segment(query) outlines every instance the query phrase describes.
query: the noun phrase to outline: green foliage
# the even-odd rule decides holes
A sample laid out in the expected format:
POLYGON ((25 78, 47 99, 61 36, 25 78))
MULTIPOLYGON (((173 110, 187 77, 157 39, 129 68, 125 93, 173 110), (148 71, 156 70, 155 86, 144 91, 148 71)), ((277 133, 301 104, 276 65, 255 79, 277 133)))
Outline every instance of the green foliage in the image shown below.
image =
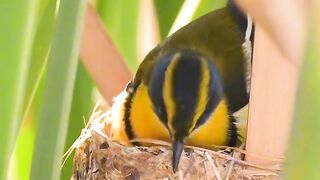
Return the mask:
POLYGON ((106 27, 106 29, 121 53, 128 64, 131 70, 135 70, 137 67, 137 28, 138 22, 139 0, 119 0, 113 1, 99 0, 97 6, 97 10, 102 20, 106 27))
POLYGON ((193 19, 195 19, 200 16, 201 16, 211 11, 224 7, 226 4, 226 0, 201 0, 199 5, 193 16, 193 19))
POLYGON ((319 118, 320 96, 320 84, 319 86, 320 78, 320 47, 319 49, 320 41, 320 27, 319 23, 320 17, 318 14, 318 18, 312 17, 315 18, 311 22, 311 28, 308 34, 307 49, 302 69, 299 86, 293 127, 291 135, 291 143, 289 149, 287 167, 287 171, 284 178, 292 180, 297 179, 297 180, 302 179, 314 180, 319 179, 320 162, 319 158, 320 146, 320 123, 319 118))
POLYGON ((0 72, 2 73, 0 77, 0 107, 1 111, 0 116, 1 125, 0 136, 1 147, 0 150, 0 179, 5 179, 7 175, 7 171, 10 157, 13 150, 20 126, 22 121, 23 113, 25 89, 26 87, 27 71, 30 65, 31 50, 33 39, 35 32, 35 26, 38 9, 40 1, 36 0, 25 1, 23 0, 14 0, 12 1, 5 1, 0 3, 0 22, 1 26, 0 31, 0 47, 1 51, 0 56, 0 72))
POLYGON ((184 1, 185 0, 173 0, 169 1, 159 0, 154 0, 156 9, 158 16, 159 25, 161 37, 161 39, 165 39, 166 38, 173 23, 184 1))
POLYGON ((21 130, 19 136, 17 140, 17 143, 15 151, 16 157, 16 161, 10 163, 16 163, 16 167, 13 167, 20 173, 15 174, 16 178, 21 180, 25 180, 29 179, 30 175, 32 156, 34 148, 33 147, 35 139, 35 127, 34 123, 31 118, 25 121, 22 129, 21 130))
POLYGON ((37 27, 35 36, 32 48, 31 61, 30 66, 28 72, 28 77, 25 98, 24 102, 25 116, 28 110, 32 105, 33 97, 38 89, 38 86, 42 78, 46 68, 47 61, 47 57, 52 40, 53 30, 55 24, 55 20, 56 0, 43 0, 39 9, 39 22, 37 23, 37 27))
POLYGON ((60 175, 60 169, 65 141, 67 132, 68 120, 71 108, 71 102, 77 67, 81 33, 86 2, 85 0, 61 0, 59 8, 52 46, 48 61, 48 70, 44 92, 43 104, 41 110, 40 120, 38 130, 33 158, 31 173, 31 179, 59 179, 60 175))
POLYGON ((24 122, 17 140, 16 150, 15 151, 17 156, 16 161, 17 168, 19 173, 16 175, 18 179, 29 179, 30 173, 32 156, 34 147, 34 143, 36 130, 35 127, 37 123, 39 111, 41 105, 42 95, 44 83, 43 76, 46 71, 47 58, 51 43, 52 39, 52 34, 55 20, 56 0, 42 0, 39 9, 38 14, 39 18, 36 27, 36 32, 34 40, 32 47, 31 60, 30 66, 28 72, 28 77, 26 87, 26 91, 24 99, 24 122))
MULTIPOLYGON (((87 73, 82 63, 79 63, 78 66, 77 74, 73 96, 71 113, 70 116, 70 120, 66 144, 64 151, 65 153, 68 149, 80 135, 81 131, 84 127, 84 118, 87 122, 91 114, 93 106, 94 106, 92 98, 93 91, 94 85, 91 79, 87 73)), ((71 155, 67 160, 62 169, 61 179, 70 179, 72 172, 73 159, 71 155)))

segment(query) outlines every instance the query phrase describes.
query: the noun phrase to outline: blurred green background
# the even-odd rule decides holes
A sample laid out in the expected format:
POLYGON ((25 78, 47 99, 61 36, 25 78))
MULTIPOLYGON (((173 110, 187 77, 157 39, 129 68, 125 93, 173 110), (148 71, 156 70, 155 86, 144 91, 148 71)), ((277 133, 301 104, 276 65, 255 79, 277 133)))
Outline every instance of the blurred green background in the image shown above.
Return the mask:
MULTIPOLYGON (((70 179, 72 171, 72 155, 66 162, 61 170, 62 154, 67 150, 80 134, 81 130, 84 126, 83 119, 88 119, 97 100, 94 95, 97 89, 85 69, 78 56, 84 15, 87 1, 83 0, 9 0, 0 2, 0 52, 0 120, 1 124, 0 139, 1 144, 0 153, 0 179, 70 179)), ((94 0, 90 2, 98 13, 108 33, 133 72, 138 66, 138 57, 137 53, 139 49, 137 45, 138 38, 139 14, 142 10, 140 4, 147 2, 143 0, 94 0)), ((153 4, 157 18, 161 40, 166 38, 174 22, 179 20, 179 12, 187 11, 183 0, 151 0, 153 4)), ((225 5, 225 0, 196 0, 192 13, 192 19, 225 5)))

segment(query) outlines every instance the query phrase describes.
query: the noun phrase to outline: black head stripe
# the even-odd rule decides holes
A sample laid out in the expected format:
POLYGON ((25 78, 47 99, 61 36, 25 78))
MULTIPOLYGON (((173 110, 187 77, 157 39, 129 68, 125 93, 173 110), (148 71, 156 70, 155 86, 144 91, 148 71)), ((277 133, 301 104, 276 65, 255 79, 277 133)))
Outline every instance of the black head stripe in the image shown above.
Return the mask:
POLYGON ((165 73, 169 64, 171 60, 172 56, 168 56, 160 60, 159 61, 155 66, 154 70, 151 76, 148 88, 148 93, 152 102, 154 111, 166 127, 167 125, 167 114, 162 94, 163 94, 163 87, 165 75, 165 73))
POLYGON ((198 101, 199 95, 199 89, 201 85, 201 66, 200 57, 198 54, 188 51, 181 53, 179 61, 174 70, 173 83, 173 98, 175 102, 176 106, 176 111, 173 123, 173 127, 175 127, 176 131, 182 135, 186 135, 189 131, 198 101))

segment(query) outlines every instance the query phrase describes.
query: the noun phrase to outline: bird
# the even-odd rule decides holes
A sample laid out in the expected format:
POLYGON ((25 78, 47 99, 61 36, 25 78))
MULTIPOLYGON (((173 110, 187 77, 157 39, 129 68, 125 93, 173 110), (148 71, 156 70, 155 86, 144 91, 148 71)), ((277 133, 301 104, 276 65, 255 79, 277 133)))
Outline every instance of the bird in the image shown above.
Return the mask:
POLYGON ((113 122, 111 130, 113 139, 123 144, 142 145, 138 142, 132 142, 133 139, 153 139, 166 141, 172 143, 172 168, 175 173, 178 168, 179 162, 185 145, 190 145, 212 149, 213 145, 234 147, 244 142, 245 122, 249 101, 253 26, 251 21, 238 8, 232 0, 224 7, 209 13, 191 22, 174 33, 148 53, 139 66, 134 77, 127 85, 122 95, 122 100, 115 109, 114 116, 117 120, 113 122))

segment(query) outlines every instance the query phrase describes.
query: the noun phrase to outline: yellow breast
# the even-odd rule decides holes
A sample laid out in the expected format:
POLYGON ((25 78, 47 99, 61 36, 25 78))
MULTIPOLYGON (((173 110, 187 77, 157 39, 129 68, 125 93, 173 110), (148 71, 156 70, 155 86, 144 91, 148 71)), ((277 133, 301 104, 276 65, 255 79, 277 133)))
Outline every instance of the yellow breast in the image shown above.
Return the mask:
POLYGON ((152 104, 147 91, 147 87, 142 83, 141 84, 137 89, 135 94, 132 100, 131 108, 131 112, 130 116, 132 129, 137 139, 138 138, 153 139, 169 141, 169 132, 154 112, 152 104))
POLYGON ((230 123, 227 106, 225 100, 222 100, 218 105, 215 110, 210 116, 208 120, 201 126, 196 129, 188 136, 186 140, 186 144, 191 145, 209 148, 213 148, 213 145, 226 145, 228 140, 229 123, 230 123))
MULTIPOLYGON (((167 129, 154 112, 152 104, 147 91, 147 87, 142 83, 137 89, 134 96, 133 95, 132 102, 130 108, 130 120, 132 131, 134 132, 135 138, 144 139, 152 139, 161 140, 165 141, 170 142, 170 138, 169 133, 167 129)), ((225 145, 228 139, 229 121, 228 109, 225 100, 222 100, 218 105, 214 112, 210 116, 208 120, 202 125, 196 129, 185 139, 185 144, 190 145, 210 148, 214 147, 211 145, 225 145)), ((126 124, 124 122, 123 117, 124 107, 122 106, 120 111, 115 113, 120 113, 115 123, 117 128, 113 128, 114 139, 124 144, 128 144, 128 136, 126 135, 125 128, 126 124)))

